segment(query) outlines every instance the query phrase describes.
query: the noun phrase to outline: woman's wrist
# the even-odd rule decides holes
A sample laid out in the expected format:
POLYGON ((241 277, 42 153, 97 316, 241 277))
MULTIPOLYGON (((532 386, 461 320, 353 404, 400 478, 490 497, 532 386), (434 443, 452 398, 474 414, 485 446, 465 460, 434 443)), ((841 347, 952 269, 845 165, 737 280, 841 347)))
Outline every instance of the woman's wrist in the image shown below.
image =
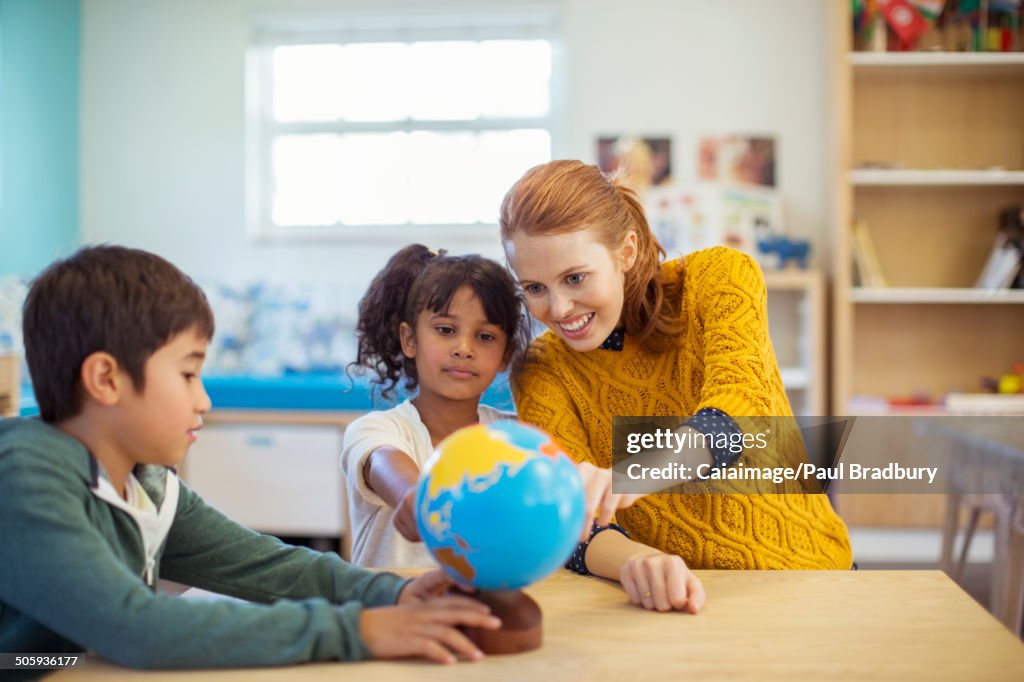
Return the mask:
MULTIPOLYGON (((683 453, 683 460, 682 464, 686 467, 686 471, 690 472, 691 478, 696 478, 698 474, 697 467, 703 464, 706 464, 713 467, 715 462, 712 452, 706 447, 692 447, 684 449, 683 453)), ((677 432, 683 435, 688 442, 693 442, 698 441, 704 436, 701 432, 689 425, 683 425, 677 429, 677 432)))
POLYGON ((664 552, 656 548, 645 545, 634 541, 634 544, 639 545, 636 549, 625 556, 623 564, 641 559, 646 557, 664 554, 664 552))

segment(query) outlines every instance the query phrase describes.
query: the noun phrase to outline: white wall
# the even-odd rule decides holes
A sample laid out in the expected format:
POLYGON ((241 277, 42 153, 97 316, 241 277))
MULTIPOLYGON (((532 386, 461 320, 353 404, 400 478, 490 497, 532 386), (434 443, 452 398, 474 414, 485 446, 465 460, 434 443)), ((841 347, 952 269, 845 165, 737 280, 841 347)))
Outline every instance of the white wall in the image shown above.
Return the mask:
MULTIPOLYGON (((244 214, 244 60, 251 18, 269 12, 325 8, 342 10, 437 5, 421 0, 83 0, 80 155, 82 241, 121 243, 160 252, 197 278, 248 282, 259 279, 337 282, 345 297, 356 297, 398 244, 368 245, 254 243, 247 238, 244 214)), ((563 0, 564 32, 569 63, 565 155, 595 161, 594 140, 600 134, 625 132, 669 134, 673 139, 675 176, 692 178, 697 136, 706 133, 743 132, 775 134, 779 156, 777 174, 792 232, 814 239, 819 260, 825 244, 826 208, 825 5, 818 0, 563 0)), ((437 243, 427 234, 421 241, 456 251, 476 251, 500 257, 494 233, 454 243, 437 243)), ((466 0, 454 0, 445 5, 480 5, 466 0)))
POLYGON ((682 180, 695 178, 697 140, 701 135, 736 132, 764 133, 776 136, 778 160, 775 177, 784 196, 786 217, 793 234, 810 237, 823 248, 827 230, 826 117, 826 4, 818 0, 576 0, 568 4, 564 23, 570 61, 569 126, 571 152, 592 161, 594 139, 597 135, 622 131, 669 134, 673 140, 673 174, 682 180))

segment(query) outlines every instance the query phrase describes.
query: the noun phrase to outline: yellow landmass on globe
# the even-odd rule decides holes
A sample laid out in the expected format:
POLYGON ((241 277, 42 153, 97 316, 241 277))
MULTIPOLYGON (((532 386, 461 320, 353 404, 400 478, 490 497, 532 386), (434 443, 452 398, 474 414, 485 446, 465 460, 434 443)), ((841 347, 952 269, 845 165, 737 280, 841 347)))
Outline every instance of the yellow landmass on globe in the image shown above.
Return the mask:
POLYGON ((533 453, 506 441, 497 441, 495 437, 497 433, 482 425, 477 425, 457 432, 444 441, 439 447, 443 449, 443 455, 433 466, 430 473, 428 496, 433 500, 442 489, 457 489, 465 477, 472 479, 493 475, 498 464, 509 466, 511 473, 527 462, 533 453))

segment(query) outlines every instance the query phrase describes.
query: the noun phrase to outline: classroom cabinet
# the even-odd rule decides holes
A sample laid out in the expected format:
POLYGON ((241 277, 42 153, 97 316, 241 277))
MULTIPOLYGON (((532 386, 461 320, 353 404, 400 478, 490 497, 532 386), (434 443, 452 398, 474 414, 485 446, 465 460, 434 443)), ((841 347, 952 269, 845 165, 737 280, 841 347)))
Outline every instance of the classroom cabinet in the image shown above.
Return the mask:
POLYGON ((340 539, 346 534, 347 503, 339 463, 344 425, 325 423, 274 423, 280 417, 262 416, 265 422, 238 421, 213 414, 209 422, 202 430, 183 464, 181 477, 209 503, 236 521, 254 529, 276 535, 328 539, 340 539))

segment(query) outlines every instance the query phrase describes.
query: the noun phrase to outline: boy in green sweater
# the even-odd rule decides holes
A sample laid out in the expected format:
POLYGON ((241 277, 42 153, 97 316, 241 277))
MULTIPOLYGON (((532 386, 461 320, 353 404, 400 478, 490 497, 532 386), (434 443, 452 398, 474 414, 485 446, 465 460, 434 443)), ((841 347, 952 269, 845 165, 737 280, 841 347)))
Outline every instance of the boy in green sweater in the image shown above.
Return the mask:
POLYGON ((87 650, 125 666, 165 668, 277 665, 310 661, 423 656, 442 662, 483 656, 456 626, 498 627, 499 623, 481 604, 462 596, 443 596, 451 584, 438 570, 408 581, 387 573, 374 573, 346 564, 336 555, 292 546, 240 526, 203 502, 173 471, 197 437, 211 404, 199 375, 214 328, 213 315, 201 290, 173 265, 151 253, 114 246, 88 247, 46 269, 32 284, 23 309, 26 356, 42 418, 0 420, 0 652, 67 653, 87 650), (242 599, 247 602, 191 600, 155 592, 158 576, 242 599))

